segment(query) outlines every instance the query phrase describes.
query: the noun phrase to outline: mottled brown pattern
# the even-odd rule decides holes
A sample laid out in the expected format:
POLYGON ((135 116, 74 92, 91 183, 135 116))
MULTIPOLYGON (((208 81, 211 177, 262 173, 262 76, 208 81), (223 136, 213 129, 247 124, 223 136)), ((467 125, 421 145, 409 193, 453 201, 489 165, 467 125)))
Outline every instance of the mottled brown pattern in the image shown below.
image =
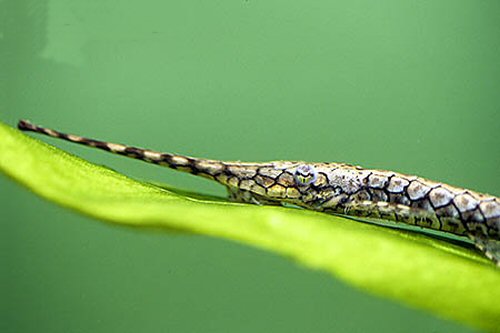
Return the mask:
POLYGON ((20 121, 18 126, 21 130, 38 132, 46 135, 89 146, 213 179, 226 186, 229 192, 231 200, 257 204, 276 205, 291 203, 308 209, 326 212, 390 220, 469 237, 486 256, 498 264, 500 260, 500 198, 414 176, 406 175, 390 171, 365 169, 343 163, 317 163, 278 161, 263 163, 228 162, 195 158, 167 153, 163 153, 71 135, 34 125, 26 121, 20 121), (312 171, 313 175, 306 178, 297 175, 298 169, 312 171))

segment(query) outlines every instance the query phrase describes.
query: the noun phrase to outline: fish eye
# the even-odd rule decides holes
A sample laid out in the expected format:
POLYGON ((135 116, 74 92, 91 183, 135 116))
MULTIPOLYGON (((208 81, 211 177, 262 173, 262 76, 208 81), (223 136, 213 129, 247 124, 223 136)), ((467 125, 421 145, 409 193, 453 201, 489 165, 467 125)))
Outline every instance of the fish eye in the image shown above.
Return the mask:
POLYGON ((317 178, 317 172, 313 166, 307 164, 303 164, 298 166, 295 171, 295 179, 298 185, 301 186, 305 186, 310 184, 314 182, 317 178))

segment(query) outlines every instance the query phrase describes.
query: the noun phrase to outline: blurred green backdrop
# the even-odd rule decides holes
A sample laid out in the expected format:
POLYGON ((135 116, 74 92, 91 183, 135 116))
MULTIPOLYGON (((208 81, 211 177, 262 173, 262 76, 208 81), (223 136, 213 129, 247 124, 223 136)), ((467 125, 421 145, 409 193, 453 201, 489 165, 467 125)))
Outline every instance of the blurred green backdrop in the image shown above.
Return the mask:
MULTIPOLYGON (((0 119, 14 126, 20 117, 76 134, 202 157, 252 161, 296 159, 315 161, 342 161, 421 175, 485 192, 500 195, 500 1, 256 1, 225 1, 5 0, 0 2, 0 119)), ((148 232, 117 228, 82 217, 41 200, 1 175, 0 186, 2 221, 1 328, 2 332, 253 332, 257 331, 288 332, 388 332, 471 332, 467 328, 362 292, 321 272, 308 271, 288 259, 222 240, 148 232)), ((51 143, 97 163, 103 164, 136 178, 159 181, 199 192, 223 194, 223 190, 210 182, 165 169, 48 139, 51 143)))

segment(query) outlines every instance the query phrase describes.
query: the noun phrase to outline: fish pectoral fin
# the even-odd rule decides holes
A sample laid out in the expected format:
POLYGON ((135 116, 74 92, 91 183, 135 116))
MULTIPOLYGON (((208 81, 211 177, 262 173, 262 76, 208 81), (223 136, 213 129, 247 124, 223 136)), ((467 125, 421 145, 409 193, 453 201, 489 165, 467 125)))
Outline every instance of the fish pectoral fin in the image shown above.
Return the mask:
POLYGON ((281 202, 272 200, 251 192, 250 191, 235 189, 228 188, 229 200, 235 202, 243 203, 247 203, 259 205, 264 205, 281 206, 282 204, 281 202))
POLYGON ((491 239, 486 236, 482 235, 476 235, 471 233, 467 235, 473 242, 476 248, 478 248, 486 257, 490 259, 500 268, 500 240, 491 239))

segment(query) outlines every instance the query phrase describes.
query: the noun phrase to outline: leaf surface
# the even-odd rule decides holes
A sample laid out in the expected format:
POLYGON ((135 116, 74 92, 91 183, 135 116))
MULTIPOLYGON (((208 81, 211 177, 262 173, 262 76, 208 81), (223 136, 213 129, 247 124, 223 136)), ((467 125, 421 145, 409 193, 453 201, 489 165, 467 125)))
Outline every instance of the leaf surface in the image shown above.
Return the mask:
POLYGON ((40 141, 0 123, 0 170, 41 197, 85 215, 111 223, 146 228, 156 227, 166 230, 177 230, 233 240, 287 256, 310 268, 323 270, 357 287, 374 294, 392 299, 474 327, 490 331, 500 331, 500 270, 472 249, 420 233, 359 222, 346 218, 298 209, 232 203, 201 196, 190 196, 185 193, 135 180, 107 168, 96 165, 40 141))

